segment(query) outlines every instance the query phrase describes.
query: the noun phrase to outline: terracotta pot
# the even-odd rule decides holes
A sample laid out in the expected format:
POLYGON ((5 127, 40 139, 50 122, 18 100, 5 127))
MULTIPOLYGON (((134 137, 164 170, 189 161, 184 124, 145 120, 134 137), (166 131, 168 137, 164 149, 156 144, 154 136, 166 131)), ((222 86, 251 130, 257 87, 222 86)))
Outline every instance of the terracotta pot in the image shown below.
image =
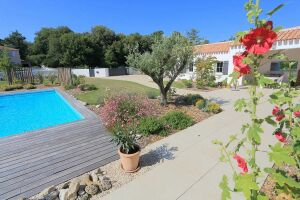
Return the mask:
POLYGON ((128 173, 132 173, 138 171, 139 169, 140 149, 138 152, 131 154, 125 154, 120 151, 120 148, 118 151, 120 158, 121 162, 121 166, 124 171, 128 173))

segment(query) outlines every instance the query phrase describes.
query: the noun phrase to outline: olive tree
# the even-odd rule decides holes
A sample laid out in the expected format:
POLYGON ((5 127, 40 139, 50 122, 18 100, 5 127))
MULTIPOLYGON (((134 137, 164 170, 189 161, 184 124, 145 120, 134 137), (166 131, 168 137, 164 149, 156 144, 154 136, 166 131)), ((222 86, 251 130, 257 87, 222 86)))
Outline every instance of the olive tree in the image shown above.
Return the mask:
POLYGON ((161 103, 166 106, 167 102, 167 94, 172 84, 178 76, 184 69, 190 65, 193 60, 193 53, 191 44, 189 40, 178 32, 174 32, 170 37, 160 36, 155 38, 154 44, 152 45, 151 50, 144 53, 140 53, 136 52, 132 53, 127 56, 127 64, 132 67, 151 77, 153 81, 157 84, 160 90, 161 96, 161 103), (164 83, 164 78, 168 81, 164 83))

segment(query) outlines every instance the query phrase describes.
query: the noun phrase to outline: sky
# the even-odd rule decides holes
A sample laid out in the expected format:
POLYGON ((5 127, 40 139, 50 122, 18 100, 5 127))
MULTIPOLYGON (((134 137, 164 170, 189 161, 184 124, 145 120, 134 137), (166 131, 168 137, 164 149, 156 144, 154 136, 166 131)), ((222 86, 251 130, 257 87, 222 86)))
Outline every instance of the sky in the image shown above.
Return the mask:
MULTIPOLYGON (((6 37, 13 31, 17 30, 23 34, 29 41, 34 41, 35 33, 43 27, 48 27, 67 26, 76 32, 85 32, 90 31, 91 27, 98 25, 104 25, 118 33, 128 34, 137 32, 143 34, 148 34, 158 30, 162 30, 168 35, 174 31, 185 33, 192 28, 196 28, 200 31, 200 35, 213 42, 226 40, 237 32, 245 30, 249 28, 243 6, 246 0, 104 0, 0 0, 0 39, 6 37)), ((300 0, 261 0, 262 8, 267 12, 281 3, 285 3, 285 7, 278 11, 273 18, 275 25, 286 27, 300 26, 300 17, 299 12, 300 4, 300 0)))

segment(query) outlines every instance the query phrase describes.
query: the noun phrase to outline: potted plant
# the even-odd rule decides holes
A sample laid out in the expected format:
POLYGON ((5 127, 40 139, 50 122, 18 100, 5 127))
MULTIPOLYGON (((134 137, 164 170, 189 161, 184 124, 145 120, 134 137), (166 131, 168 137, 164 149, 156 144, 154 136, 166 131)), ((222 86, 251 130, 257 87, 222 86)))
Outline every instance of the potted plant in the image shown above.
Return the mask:
POLYGON ((112 141, 114 141, 119 146, 118 153, 120 157, 122 169, 126 172, 131 173, 138 171, 139 169, 140 148, 136 141, 136 132, 135 128, 131 127, 128 127, 116 126, 113 131, 113 135, 112 141))

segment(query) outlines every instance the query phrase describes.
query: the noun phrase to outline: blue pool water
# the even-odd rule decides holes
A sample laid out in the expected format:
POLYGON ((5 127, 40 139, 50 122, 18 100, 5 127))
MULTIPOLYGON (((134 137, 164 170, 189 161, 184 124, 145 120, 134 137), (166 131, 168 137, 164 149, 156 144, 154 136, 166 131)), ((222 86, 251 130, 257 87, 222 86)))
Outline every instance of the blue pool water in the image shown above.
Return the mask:
POLYGON ((49 127, 72 122, 83 119, 85 118, 71 106, 57 91, 53 90, 44 90, 46 91, 30 92, 19 93, 9 94, 4 94, 0 95, 0 138, 17 134, 49 127))

